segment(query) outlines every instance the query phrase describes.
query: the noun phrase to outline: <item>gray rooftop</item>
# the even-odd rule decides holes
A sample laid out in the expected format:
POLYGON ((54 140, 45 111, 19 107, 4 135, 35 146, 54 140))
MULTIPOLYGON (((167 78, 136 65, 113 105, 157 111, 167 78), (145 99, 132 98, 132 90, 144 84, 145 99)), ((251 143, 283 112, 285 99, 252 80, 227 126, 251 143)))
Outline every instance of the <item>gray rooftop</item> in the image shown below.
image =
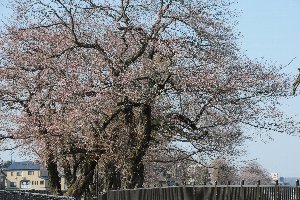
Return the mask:
POLYGON ((22 162, 14 162, 6 169, 7 171, 16 170, 40 170, 41 168, 41 166, 39 162, 35 161, 26 161, 22 162))

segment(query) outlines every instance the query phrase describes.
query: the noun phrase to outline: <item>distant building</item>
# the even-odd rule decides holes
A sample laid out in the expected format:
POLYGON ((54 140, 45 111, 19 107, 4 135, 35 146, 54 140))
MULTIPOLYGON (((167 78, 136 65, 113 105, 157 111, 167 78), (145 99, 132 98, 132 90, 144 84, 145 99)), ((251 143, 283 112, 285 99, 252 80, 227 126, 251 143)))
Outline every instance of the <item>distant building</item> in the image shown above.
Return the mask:
POLYGON ((273 181, 279 180, 279 174, 277 173, 271 173, 271 177, 273 181))
POLYGON ((279 177, 282 178, 284 183, 286 184, 284 185, 296 186, 296 181, 299 180, 300 180, 300 177, 279 177))
POLYGON ((39 162, 35 161, 27 161, 23 162, 14 162, 4 171, 6 175, 6 184, 5 182, 6 189, 21 190, 47 190, 49 189, 48 178, 48 171, 44 168, 43 168, 39 162))
MULTIPOLYGON (((288 185, 286 186, 291 185, 287 182, 286 182, 284 177, 279 177, 278 182, 279 185, 288 185)), ((273 183, 276 184, 276 182, 273 183)))

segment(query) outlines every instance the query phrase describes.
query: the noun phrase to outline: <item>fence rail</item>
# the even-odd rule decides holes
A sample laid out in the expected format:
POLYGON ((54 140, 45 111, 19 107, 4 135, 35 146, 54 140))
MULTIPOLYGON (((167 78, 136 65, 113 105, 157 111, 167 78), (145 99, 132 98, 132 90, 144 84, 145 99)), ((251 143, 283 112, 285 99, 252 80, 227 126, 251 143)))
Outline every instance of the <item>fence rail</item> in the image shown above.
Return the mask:
MULTIPOLYGON (((269 186, 258 185, 254 186, 234 185, 217 185, 213 186, 189 186, 146 188, 131 190, 113 190, 93 198, 87 198, 85 199, 102 200, 300 200, 300 187, 298 186, 294 187, 277 185, 269 186)), ((57 196, 46 194, 18 191, 0 190, 0 200, 76 200, 73 197, 57 196)))
POLYGON ((300 187, 282 186, 264 186, 260 185, 254 186, 233 186, 235 185, 222 186, 197 186, 175 187, 168 187, 145 189, 127 190, 113 191, 109 191, 108 193, 101 195, 96 199, 100 200, 300 200, 300 187))
POLYGON ((35 193, 22 191, 4 190, 0 190, 0 200, 75 200, 75 198, 71 197, 60 196, 56 196, 47 194, 35 193))

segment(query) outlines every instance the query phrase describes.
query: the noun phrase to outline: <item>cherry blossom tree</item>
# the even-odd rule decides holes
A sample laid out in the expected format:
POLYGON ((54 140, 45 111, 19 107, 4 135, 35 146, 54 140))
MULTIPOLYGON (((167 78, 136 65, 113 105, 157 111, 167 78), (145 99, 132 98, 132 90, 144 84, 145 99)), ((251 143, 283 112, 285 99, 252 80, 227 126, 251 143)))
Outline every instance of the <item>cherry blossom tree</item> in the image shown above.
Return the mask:
POLYGON ((252 161, 247 163, 246 164, 246 165, 242 167, 241 167, 239 175, 240 179, 245 181, 245 184, 252 185, 257 185, 259 180, 261 184, 263 184, 268 185, 272 183, 271 174, 258 163, 256 161, 252 161))
POLYGON ((297 70, 299 70, 299 74, 293 84, 292 94, 295 95, 296 93, 296 91, 300 84, 300 69, 297 70))
POLYGON ((214 184, 216 183, 221 185, 225 185, 229 183, 232 184, 237 182, 238 178, 238 171, 236 167, 232 164, 229 163, 229 161, 222 159, 215 159, 217 160, 213 160, 210 165, 210 175, 211 183, 214 184))
POLYGON ((144 182, 144 163, 155 159, 161 154, 208 157, 213 157, 217 154, 230 155, 237 153, 236 147, 240 146, 246 137, 243 131, 247 127, 293 133, 297 127, 290 121, 277 122, 283 116, 277 109, 278 98, 288 95, 288 79, 278 68, 267 63, 250 60, 240 51, 235 31, 235 13, 231 10, 230 1, 170 0, 133 1, 127 0, 110 1, 82 0, 13 0, 12 5, 14 13, 1 31, 0 46, 0 91, 3 134, 1 134, 2 148, 11 148, 12 144, 36 155, 48 167, 52 191, 60 194, 58 178, 59 171, 64 171, 69 188, 67 194, 78 197, 85 191, 92 182, 95 167, 105 169, 108 188, 129 188, 142 187, 144 182))

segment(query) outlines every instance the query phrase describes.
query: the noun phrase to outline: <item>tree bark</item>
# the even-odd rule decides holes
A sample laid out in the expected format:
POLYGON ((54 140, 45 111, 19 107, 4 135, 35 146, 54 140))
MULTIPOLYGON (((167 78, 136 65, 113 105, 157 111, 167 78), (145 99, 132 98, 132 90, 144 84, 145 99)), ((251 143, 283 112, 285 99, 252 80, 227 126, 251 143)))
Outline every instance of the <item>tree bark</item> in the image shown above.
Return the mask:
POLYGON ((126 186, 127 189, 141 188, 143 187, 144 179, 144 165, 141 160, 137 158, 132 158, 130 164, 130 172, 127 179, 129 180, 126 186))
POLYGON ((117 168, 113 162, 110 162, 106 164, 105 171, 105 175, 104 179, 105 183, 104 189, 107 191, 112 190, 117 190, 121 188, 121 174, 119 170, 117 168))
POLYGON ((67 196, 75 197, 76 199, 80 199, 81 197, 84 193, 88 189, 90 185, 93 181, 94 171, 96 167, 98 161, 87 159, 87 161, 82 165, 80 173, 76 180, 72 185, 68 186, 69 187, 66 193, 67 196))
POLYGON ((145 155, 150 145, 150 143, 152 139, 151 132, 152 134, 152 119, 151 106, 149 105, 143 105, 142 112, 143 116, 142 119, 144 122, 144 127, 143 136, 133 155, 130 159, 129 164, 129 173, 127 179, 127 183, 125 183, 127 189, 139 188, 143 187, 144 179, 144 169, 143 158, 145 155))
POLYGON ((54 160, 54 156, 52 155, 53 154, 49 155, 47 162, 47 167, 49 179, 49 185, 51 193, 55 195, 60 195, 62 194, 60 180, 59 173, 57 169, 57 164, 54 160))

